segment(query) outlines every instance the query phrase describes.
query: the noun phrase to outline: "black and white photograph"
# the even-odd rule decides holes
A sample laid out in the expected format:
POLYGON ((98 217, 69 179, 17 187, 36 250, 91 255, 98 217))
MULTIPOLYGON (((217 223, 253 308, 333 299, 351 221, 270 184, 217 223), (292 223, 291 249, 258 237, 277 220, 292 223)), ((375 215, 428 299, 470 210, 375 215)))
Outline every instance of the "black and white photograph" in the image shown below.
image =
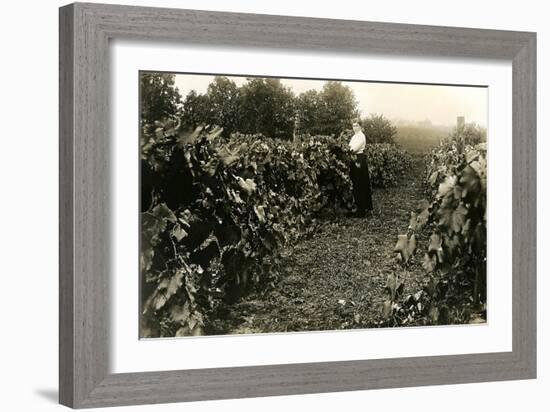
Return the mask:
POLYGON ((487 194, 488 88, 483 85, 422 84, 365 80, 285 78, 240 75, 141 71, 139 75, 140 237, 140 338, 167 338, 188 336, 280 333, 425 326, 483 324, 487 322, 487 194))

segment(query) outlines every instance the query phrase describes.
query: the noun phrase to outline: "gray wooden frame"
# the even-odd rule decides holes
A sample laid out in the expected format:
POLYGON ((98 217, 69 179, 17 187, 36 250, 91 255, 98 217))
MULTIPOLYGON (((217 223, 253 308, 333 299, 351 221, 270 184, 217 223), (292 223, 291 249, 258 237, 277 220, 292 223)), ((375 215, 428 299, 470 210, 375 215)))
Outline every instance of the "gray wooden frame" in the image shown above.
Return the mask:
POLYGON ((60 8, 60 343, 60 403, 76 408, 279 395, 536 378, 536 37, 534 33, 261 15, 76 3, 60 8), (119 374, 110 374, 107 338, 108 278, 108 197, 109 153, 108 134, 109 40, 114 38, 174 41, 189 43, 339 52, 396 54, 505 59, 513 64, 513 348, 511 352, 387 359, 119 374))

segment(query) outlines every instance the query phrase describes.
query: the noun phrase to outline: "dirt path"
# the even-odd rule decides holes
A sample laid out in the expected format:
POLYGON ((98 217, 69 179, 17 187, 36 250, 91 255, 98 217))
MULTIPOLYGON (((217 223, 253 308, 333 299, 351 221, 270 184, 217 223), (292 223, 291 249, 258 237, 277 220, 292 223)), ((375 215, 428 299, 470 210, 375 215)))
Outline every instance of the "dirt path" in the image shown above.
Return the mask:
MULTIPOLYGON (((423 161, 421 156, 415 156, 410 173, 394 188, 375 190, 373 198, 375 209, 372 217, 368 219, 341 217, 335 220, 324 222, 311 238, 304 240, 295 246, 283 264, 285 272, 276 288, 263 297, 251 295, 231 308, 225 333, 241 333, 347 329, 379 326, 381 319, 381 306, 385 298, 384 287, 388 274, 395 270, 395 255, 392 251, 399 233, 405 233, 409 222, 410 212, 416 208, 423 196, 422 185, 423 161)), ((406 290, 415 290, 422 280, 423 272, 421 264, 412 267, 404 281, 406 290)))

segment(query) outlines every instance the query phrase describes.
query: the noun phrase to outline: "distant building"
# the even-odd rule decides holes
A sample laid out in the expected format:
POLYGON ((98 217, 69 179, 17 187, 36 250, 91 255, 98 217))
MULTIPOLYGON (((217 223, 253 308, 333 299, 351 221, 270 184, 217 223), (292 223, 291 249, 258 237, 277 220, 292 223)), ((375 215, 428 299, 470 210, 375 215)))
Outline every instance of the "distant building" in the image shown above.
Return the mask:
POLYGON ((463 116, 458 116, 457 119, 457 129, 463 129, 465 126, 465 117, 463 116))
POLYGON ((433 126, 432 122, 428 119, 424 119, 426 120, 420 121, 419 120, 418 125, 422 127, 429 128, 431 128, 433 126))

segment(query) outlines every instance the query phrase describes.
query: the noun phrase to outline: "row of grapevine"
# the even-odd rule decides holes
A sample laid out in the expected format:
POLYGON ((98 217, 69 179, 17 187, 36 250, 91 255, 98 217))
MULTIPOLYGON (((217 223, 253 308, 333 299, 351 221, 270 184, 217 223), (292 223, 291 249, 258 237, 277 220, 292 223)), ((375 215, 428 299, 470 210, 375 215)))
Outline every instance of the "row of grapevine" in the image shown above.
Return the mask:
MULTIPOLYGON (((141 241, 142 311, 141 337, 198 335, 209 332, 208 314, 221 302, 232 303, 251 290, 273 285, 277 278, 282 250, 312 228, 312 223, 319 215, 352 208, 353 204, 349 167, 354 155, 347 150, 347 140, 315 135, 296 143, 257 136, 235 134, 229 139, 222 138, 219 129, 183 132, 176 121, 169 120, 144 127, 141 138, 142 188, 141 241)), ((373 174, 376 185, 391 185, 403 170, 399 149, 383 146, 368 149, 374 165, 373 174), (376 173, 377 167, 396 167, 392 174, 376 173)))
POLYGON ((482 143, 474 146, 466 145, 459 139, 453 139, 444 142, 426 157, 426 191, 430 200, 424 201, 417 212, 412 212, 408 232, 399 236, 395 248, 402 270, 406 270, 417 249, 418 239, 424 235, 426 243, 422 248, 423 266, 427 274, 425 288, 403 297, 403 287, 395 274, 389 277, 387 289, 389 295, 384 308, 385 316, 388 322, 394 324, 416 323, 429 324, 467 323, 475 319, 480 320, 486 300, 486 243, 487 227, 486 204, 487 176, 486 145, 482 143))
POLYGON ((367 155, 371 181, 374 187, 388 187, 397 185, 398 179, 404 175, 406 171, 410 169, 412 160, 409 154, 394 144, 380 143, 376 144, 371 144, 367 145, 366 153, 367 155))

